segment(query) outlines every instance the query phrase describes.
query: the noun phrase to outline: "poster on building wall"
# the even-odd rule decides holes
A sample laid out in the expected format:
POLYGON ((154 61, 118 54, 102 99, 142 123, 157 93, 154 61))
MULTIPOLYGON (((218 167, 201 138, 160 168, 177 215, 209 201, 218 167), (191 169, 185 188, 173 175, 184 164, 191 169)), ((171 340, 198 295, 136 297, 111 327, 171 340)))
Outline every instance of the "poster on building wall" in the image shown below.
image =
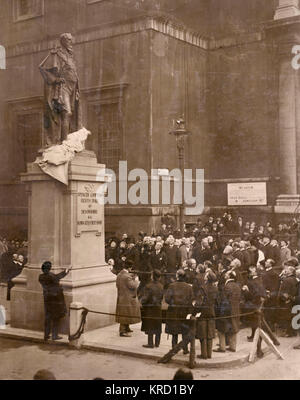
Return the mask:
POLYGON ((254 183, 231 183, 227 185, 228 206, 248 206, 263 205, 267 205, 267 199, 266 182, 256 182, 254 183))

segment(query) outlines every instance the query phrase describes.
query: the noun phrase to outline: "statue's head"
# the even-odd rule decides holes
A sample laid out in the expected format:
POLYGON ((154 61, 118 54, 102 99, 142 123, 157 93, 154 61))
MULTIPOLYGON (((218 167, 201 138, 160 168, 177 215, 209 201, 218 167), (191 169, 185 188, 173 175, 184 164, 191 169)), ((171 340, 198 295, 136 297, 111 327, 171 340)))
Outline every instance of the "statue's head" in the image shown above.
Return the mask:
POLYGON ((63 33, 60 37, 60 41, 61 45, 67 49, 68 50, 72 50, 73 37, 72 36, 70 33, 63 33))

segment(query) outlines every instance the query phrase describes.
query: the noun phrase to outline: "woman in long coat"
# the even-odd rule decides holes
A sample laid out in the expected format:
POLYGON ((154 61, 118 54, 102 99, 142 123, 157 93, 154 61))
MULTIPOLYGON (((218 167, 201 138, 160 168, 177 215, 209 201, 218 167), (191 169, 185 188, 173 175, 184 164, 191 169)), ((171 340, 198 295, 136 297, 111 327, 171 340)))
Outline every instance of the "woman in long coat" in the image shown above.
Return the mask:
POLYGON ((66 315, 66 306, 62 287, 60 286, 59 281, 67 275, 70 269, 67 269, 58 274, 54 274, 50 272, 52 266, 51 262, 47 261, 43 263, 42 268, 43 273, 39 275, 39 281, 42 286, 43 290, 44 299, 45 319, 45 324, 44 339, 48 340, 50 336, 51 328, 52 326, 52 339, 55 340, 62 339, 58 335, 58 330, 59 320, 66 315))
POLYGON ((142 325, 141 330, 145 332, 148 336, 148 344, 142 346, 148 348, 154 348, 153 337, 155 334, 155 347, 159 347, 161 337, 162 327, 162 314, 161 305, 163 297, 164 291, 162 283, 160 282, 161 274, 159 270, 155 269, 152 274, 152 281, 148 283, 145 287, 143 294, 140 300, 142 307, 142 325))
POLYGON ((137 289, 139 285, 139 281, 137 277, 131 273, 130 273, 128 269, 133 266, 128 262, 126 263, 127 268, 122 269, 117 276, 116 283, 118 293, 116 311, 116 322, 120 324, 119 332, 121 336, 130 337, 129 333, 133 331, 131 331, 129 325, 138 323, 141 321, 141 317, 140 304, 137 295, 137 289))
POLYGON ((195 307, 197 310, 197 312, 201 312, 201 315, 197 322, 196 336, 195 337, 200 340, 201 348, 201 356, 197 357, 204 359, 211 358, 212 352, 212 343, 215 336, 215 305, 218 293, 218 290, 215 284, 216 280, 216 275, 212 271, 208 271, 205 275, 205 282, 204 286, 202 290, 202 295, 196 299, 195 307))

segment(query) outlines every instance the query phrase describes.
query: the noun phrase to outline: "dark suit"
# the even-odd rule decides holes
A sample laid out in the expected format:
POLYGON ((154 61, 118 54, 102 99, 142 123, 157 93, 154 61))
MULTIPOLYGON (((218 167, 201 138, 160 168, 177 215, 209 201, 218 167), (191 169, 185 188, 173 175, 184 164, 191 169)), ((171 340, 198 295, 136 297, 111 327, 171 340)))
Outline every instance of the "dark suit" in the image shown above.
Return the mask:
POLYGON ((218 293, 217 287, 212 283, 205 283, 202 292, 196 300, 196 307, 197 312, 201 312, 201 316, 197 321, 196 335, 195 337, 200 340, 201 346, 201 357, 204 359, 211 358, 212 352, 212 341, 215 336, 215 306, 218 293))
MULTIPOLYGON (((193 308, 192 304, 193 298, 193 290, 191 285, 185 282, 181 281, 177 281, 170 284, 168 288, 165 296, 165 300, 168 305, 166 320, 166 333, 172 334, 172 347, 176 346, 178 339, 178 334, 182 334, 183 341, 186 342, 190 327, 189 323, 186 319, 187 315, 192 312, 193 308)), ((185 346, 185 351, 187 351, 187 342, 185 346)))
POLYGON ((143 295, 140 299, 142 306, 142 325, 141 330, 145 332, 148 336, 148 345, 153 347, 153 335, 155 335, 155 346, 158 347, 160 343, 162 320, 161 321, 162 316, 161 305, 164 293, 163 289, 163 285, 158 281, 152 281, 145 286, 143 295))
POLYGON ((206 261, 212 261, 213 257, 213 253, 211 249, 209 248, 202 248, 199 246, 200 247, 196 247, 193 251, 192 258, 194 258, 196 260, 197 264, 202 264, 206 261))
POLYGON ((262 275, 262 279, 263 285, 267 293, 267 297, 264 304, 264 314, 266 321, 270 326, 273 330, 276 320, 277 308, 277 297, 280 283, 278 274, 271 268, 271 269, 264 271, 262 275))
POLYGON ((163 249, 166 255, 166 271, 169 275, 166 276, 165 281, 165 285, 166 287, 172 282, 175 280, 177 270, 180 265, 181 259, 179 249, 174 245, 173 247, 167 246, 163 249))
MULTIPOLYGON (((266 293, 261 281, 258 277, 250 279, 249 280, 247 285, 249 290, 246 290, 242 293, 245 301, 244 306, 244 313, 252 312, 258 310, 261 305, 261 299, 266 297, 266 293)), ((258 327, 259 323, 259 316, 256 314, 252 314, 243 318, 253 330, 252 337, 254 333, 254 330, 258 327)))
POLYGON ((45 338, 49 337, 52 324, 52 337, 53 339, 57 338, 58 334, 58 330, 59 320, 66 315, 66 308, 63 290, 58 282, 68 274, 64 271, 58 274, 54 274, 50 272, 40 274, 39 279, 40 284, 42 285, 44 298, 45 320, 45 329, 44 334, 45 338))
POLYGON ((155 250, 151 255, 150 260, 151 269, 152 271, 155 269, 159 270, 161 272, 165 272, 167 267, 167 258, 165 253, 161 250, 157 253, 155 250))
POLYGON ((240 314, 240 304, 241 292, 240 285, 235 282, 231 280, 227 280, 224 286, 224 289, 219 292, 216 310, 217 310, 217 316, 224 317, 229 316, 233 317, 220 319, 216 321, 216 327, 218 331, 219 335, 220 345, 220 349, 224 351, 226 350, 225 333, 227 336, 229 341, 229 345, 232 350, 236 350, 236 335, 239 331, 240 317, 236 315, 240 314))
POLYGON ((279 307, 278 314, 277 312, 279 322, 282 328, 286 329, 287 333, 292 333, 291 320, 293 316, 291 313, 291 310, 294 304, 294 302, 298 293, 298 282, 295 276, 286 276, 281 283, 278 294, 279 307))

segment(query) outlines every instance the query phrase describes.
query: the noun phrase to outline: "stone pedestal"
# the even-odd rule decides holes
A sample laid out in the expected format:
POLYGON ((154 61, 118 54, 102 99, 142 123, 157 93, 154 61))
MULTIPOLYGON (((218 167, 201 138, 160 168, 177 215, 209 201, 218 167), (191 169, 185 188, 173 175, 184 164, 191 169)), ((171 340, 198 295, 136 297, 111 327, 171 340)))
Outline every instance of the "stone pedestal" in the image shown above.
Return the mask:
POLYGON ((278 6, 275 13, 274 17, 274 21, 275 20, 292 17, 295 16, 300 15, 299 4, 299 0, 279 0, 278 6))
MULTIPOLYGON (((29 260, 21 275, 14 280, 16 284, 11 294, 11 326, 34 330, 43 330, 44 310, 42 288, 38 281, 42 263, 48 260, 52 262, 52 272, 57 273, 68 267, 72 267, 72 271, 60 282, 64 290, 67 307, 73 302, 81 302, 85 308, 107 312, 115 312, 116 295, 115 278, 105 263, 104 246, 104 205, 98 202, 104 182, 104 175, 100 176, 99 171, 104 170, 105 166, 97 163, 96 155, 92 152, 84 151, 76 156, 69 165, 69 182, 68 187, 42 172, 36 163, 28 164, 28 172, 22 176, 22 181, 26 183, 29 194, 29 260)), ((114 322, 114 317, 92 314, 88 314, 86 329, 92 329, 108 325, 114 322)), ((69 333, 69 322, 68 317, 62 322, 61 333, 69 333)))

